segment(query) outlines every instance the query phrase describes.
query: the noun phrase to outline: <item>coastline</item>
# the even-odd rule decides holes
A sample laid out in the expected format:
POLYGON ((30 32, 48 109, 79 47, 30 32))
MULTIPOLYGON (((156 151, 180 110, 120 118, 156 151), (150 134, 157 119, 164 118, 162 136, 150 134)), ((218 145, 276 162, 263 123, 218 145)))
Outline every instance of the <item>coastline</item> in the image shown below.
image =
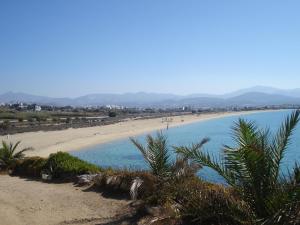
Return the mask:
POLYGON ((258 110, 256 111, 224 112, 217 113, 195 114, 168 117, 169 122, 163 122, 163 118, 132 120, 134 119, 128 119, 118 123, 109 125, 93 127, 82 128, 53 131, 45 131, 21 133, 7 136, 0 136, 0 140, 12 142, 21 141, 20 147, 32 147, 36 150, 27 153, 27 156, 35 156, 46 157, 53 153, 60 151, 70 152, 71 151, 80 150, 87 147, 110 142, 120 139, 128 138, 133 136, 137 136, 142 134, 164 129, 168 126, 169 128, 176 127, 198 122, 221 118, 225 117, 243 115, 266 112, 279 111, 277 110, 258 110))

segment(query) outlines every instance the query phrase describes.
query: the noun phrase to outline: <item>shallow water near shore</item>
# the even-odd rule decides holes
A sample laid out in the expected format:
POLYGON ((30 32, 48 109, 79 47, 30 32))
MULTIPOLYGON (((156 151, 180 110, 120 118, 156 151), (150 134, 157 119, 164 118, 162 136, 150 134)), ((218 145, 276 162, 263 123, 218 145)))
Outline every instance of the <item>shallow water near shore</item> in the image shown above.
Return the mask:
MULTIPOLYGON (((238 119, 239 118, 244 118, 248 120, 254 121, 261 127, 270 128, 270 132, 275 132, 284 120, 292 111, 290 110, 286 110, 282 111, 260 112, 246 115, 232 116, 221 118, 208 120, 163 130, 163 133, 167 136, 169 145, 187 145, 201 141, 202 138, 209 137, 210 141, 205 145, 204 150, 217 157, 222 150, 223 145, 233 146, 234 144, 231 133, 231 128, 238 119)), ((71 152, 71 154, 89 162, 105 167, 140 169, 147 169, 146 165, 140 153, 130 141, 129 139, 123 139, 117 141, 90 147, 77 151, 71 152)), ((282 164, 282 171, 286 172, 288 168, 291 168, 296 162, 300 163, 300 122, 292 137, 291 142, 286 153, 285 158, 282 164)), ((210 169, 204 168, 200 171, 199 176, 208 181, 220 183, 224 182, 220 176, 210 169)), ((145 143, 145 138, 146 134, 135 137, 142 143, 145 143)), ((151 133, 155 135, 155 131, 151 133)))

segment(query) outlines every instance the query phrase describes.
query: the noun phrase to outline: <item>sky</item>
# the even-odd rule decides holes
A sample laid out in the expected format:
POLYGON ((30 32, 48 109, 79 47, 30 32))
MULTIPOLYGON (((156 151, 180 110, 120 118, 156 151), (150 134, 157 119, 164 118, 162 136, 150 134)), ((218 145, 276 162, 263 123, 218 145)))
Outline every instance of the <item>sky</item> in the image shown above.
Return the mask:
POLYGON ((31 0, 0 0, 0 93, 10 91, 57 97, 74 97, 94 93, 152 92, 181 94, 202 93, 210 93, 219 94, 242 88, 258 85, 263 85, 281 88, 300 88, 300 1, 258 0, 86 0, 53 0, 49 1, 31 0))

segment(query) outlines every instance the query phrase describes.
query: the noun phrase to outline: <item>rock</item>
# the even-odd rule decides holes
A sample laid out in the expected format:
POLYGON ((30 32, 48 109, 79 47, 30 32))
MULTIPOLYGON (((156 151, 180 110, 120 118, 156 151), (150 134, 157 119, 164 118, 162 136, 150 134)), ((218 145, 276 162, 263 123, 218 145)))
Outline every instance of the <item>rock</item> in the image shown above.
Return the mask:
POLYGON ((135 200, 137 201, 132 201, 130 204, 131 207, 136 208, 140 208, 145 206, 145 202, 142 200, 135 200))
POLYGON ((46 180, 47 181, 52 180, 52 175, 44 173, 42 173, 42 180, 46 180))
POLYGON ((94 181, 95 177, 99 174, 87 174, 83 175, 77 176, 78 180, 77 183, 82 185, 89 184, 90 184, 94 181))
POLYGON ((104 177, 105 176, 101 173, 97 174, 94 178, 94 181, 95 183, 100 185, 101 182, 102 184, 104 177))
POLYGON ((182 210, 182 206, 180 204, 176 203, 176 204, 171 205, 170 209, 172 210, 175 215, 179 215, 180 213, 181 208, 182 210))
POLYGON ((128 179, 123 179, 121 185, 120 183, 120 187, 119 187, 121 191, 123 191, 129 193, 131 185, 131 181, 127 180, 128 179))
POLYGON ((109 187, 110 187, 116 190, 119 188, 122 182, 122 177, 120 176, 114 175, 112 176, 108 176, 106 179, 106 186, 109 187))
POLYGON ((131 186, 130 191, 130 195, 133 200, 136 200, 138 196, 139 190, 142 184, 143 184, 143 180, 138 177, 134 179, 131 186))
POLYGON ((154 217, 158 217, 162 214, 163 210, 163 208, 161 207, 146 207, 146 212, 150 215, 154 217))

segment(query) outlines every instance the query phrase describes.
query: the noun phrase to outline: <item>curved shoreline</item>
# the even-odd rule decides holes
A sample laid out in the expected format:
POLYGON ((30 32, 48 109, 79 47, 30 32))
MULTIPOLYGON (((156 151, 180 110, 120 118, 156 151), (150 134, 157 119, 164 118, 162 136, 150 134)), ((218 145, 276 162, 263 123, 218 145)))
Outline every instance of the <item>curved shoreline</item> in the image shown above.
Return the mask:
POLYGON ((225 112, 218 113, 196 114, 168 117, 169 122, 162 122, 162 118, 135 120, 128 120, 114 124, 103 126, 83 128, 62 130, 58 131, 48 131, 30 132, 11 135, 7 140, 7 136, 0 136, 0 140, 15 142, 20 140, 22 147, 32 147, 36 150, 28 153, 28 156, 37 156, 46 157, 50 154, 59 151, 64 151, 68 152, 82 149, 88 147, 106 143, 121 139, 127 138, 158 130, 164 129, 168 126, 169 128, 176 127, 198 122, 221 118, 226 117, 258 113, 278 111, 279 110, 259 110, 257 111, 225 112))

